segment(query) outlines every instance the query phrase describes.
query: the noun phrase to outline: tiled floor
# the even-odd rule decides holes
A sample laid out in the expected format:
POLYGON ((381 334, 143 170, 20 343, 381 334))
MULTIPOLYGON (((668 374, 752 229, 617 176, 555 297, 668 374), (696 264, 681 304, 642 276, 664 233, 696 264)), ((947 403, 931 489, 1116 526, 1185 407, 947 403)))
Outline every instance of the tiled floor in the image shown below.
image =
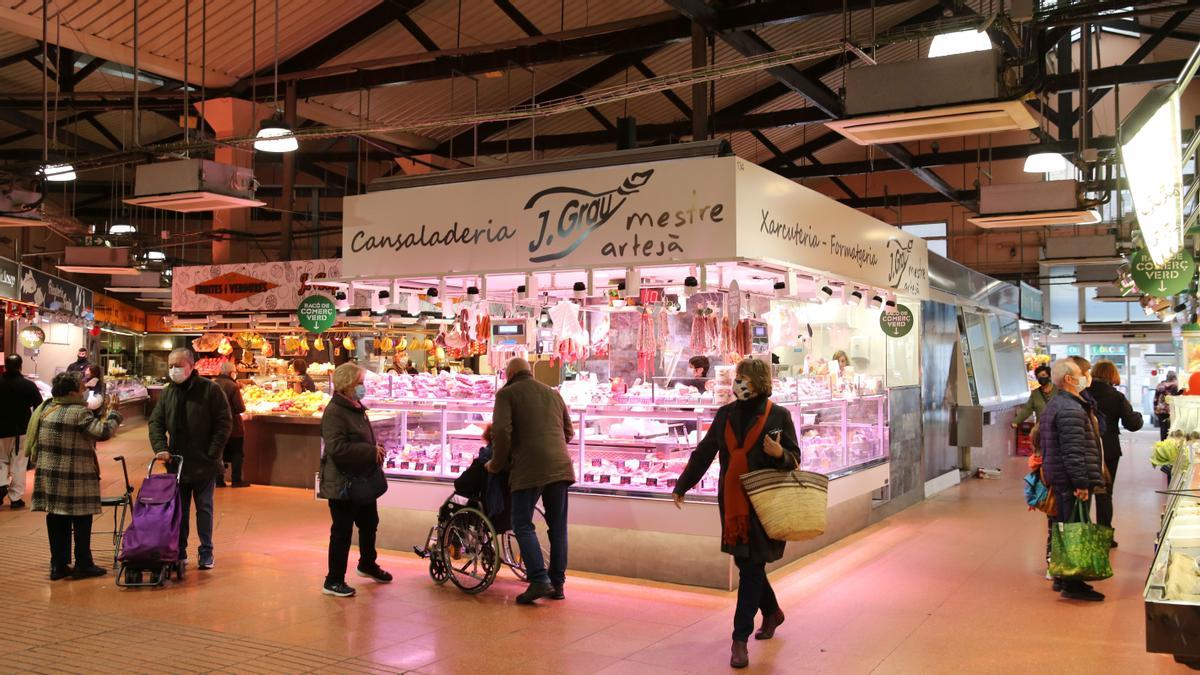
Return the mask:
MULTIPOLYGON (((573 574, 566 601, 529 608, 513 604, 522 587, 505 571, 491 590, 476 597, 430 583, 423 560, 391 551, 380 562, 397 577, 388 587, 358 582, 359 596, 346 601, 320 595, 329 520, 325 506, 301 490, 258 487, 218 491, 217 567, 162 590, 118 590, 113 579, 49 582, 43 515, 0 509, 0 574, 5 619, 0 620, 0 672, 237 672, 620 673, 725 672, 734 594, 573 574)), ((1112 554, 1117 577, 1097 585, 1110 599, 1098 605, 1062 601, 1043 578, 1044 517, 1024 511, 1020 491, 1021 462, 1013 459, 1001 480, 971 480, 772 575, 788 619, 774 641, 751 644, 751 672, 910 673, 1143 673, 1182 670, 1167 657, 1145 653, 1141 594, 1160 507, 1161 476, 1147 465, 1151 435, 1143 433, 1128 446, 1116 489, 1119 549, 1112 554)), ((144 426, 134 425, 102 448, 106 495, 119 490, 120 477, 110 457, 124 453, 139 478, 149 457, 144 426)))

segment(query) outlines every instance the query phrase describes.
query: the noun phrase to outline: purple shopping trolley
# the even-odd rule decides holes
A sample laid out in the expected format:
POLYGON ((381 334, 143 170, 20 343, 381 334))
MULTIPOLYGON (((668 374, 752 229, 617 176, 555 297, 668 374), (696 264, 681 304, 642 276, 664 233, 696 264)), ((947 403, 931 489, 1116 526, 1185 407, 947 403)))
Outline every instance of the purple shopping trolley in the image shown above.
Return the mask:
POLYGON ((182 513, 179 489, 179 479, 183 463, 182 456, 172 455, 176 473, 152 473, 158 458, 152 460, 133 506, 132 521, 123 538, 117 582, 118 587, 135 587, 162 586, 174 572, 178 581, 184 579, 185 563, 180 560, 179 541, 182 513))

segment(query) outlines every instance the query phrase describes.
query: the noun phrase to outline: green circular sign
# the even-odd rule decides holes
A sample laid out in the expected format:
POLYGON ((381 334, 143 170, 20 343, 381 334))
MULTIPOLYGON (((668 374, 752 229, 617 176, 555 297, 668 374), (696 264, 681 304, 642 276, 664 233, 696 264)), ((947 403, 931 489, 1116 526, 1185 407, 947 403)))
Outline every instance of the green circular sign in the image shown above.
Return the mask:
POLYGON ((1143 293, 1161 298, 1172 296, 1187 290, 1195 274, 1197 264, 1190 251, 1184 250, 1161 266, 1156 265, 1146 251, 1138 250, 1133 253, 1130 259, 1130 274, 1138 289, 1143 293))
POLYGON ((334 302, 325 296, 313 295, 303 299, 297 309, 298 320, 301 327, 312 333, 321 333, 332 327, 337 320, 337 310, 334 302))
POLYGON ((912 329, 914 325, 914 317, 912 312, 907 306, 897 303, 895 312, 883 312, 880 316, 880 327, 887 336, 894 338, 900 338, 906 336, 912 329))

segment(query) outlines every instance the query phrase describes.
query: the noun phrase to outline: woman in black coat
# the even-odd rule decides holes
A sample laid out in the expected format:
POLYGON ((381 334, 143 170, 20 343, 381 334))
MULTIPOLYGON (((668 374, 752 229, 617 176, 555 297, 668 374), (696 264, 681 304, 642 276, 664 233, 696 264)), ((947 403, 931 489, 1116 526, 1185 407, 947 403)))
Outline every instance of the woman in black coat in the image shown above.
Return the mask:
MULTIPOLYGON (((1141 414, 1133 410, 1129 400, 1116 387, 1120 385, 1120 376, 1117 367, 1111 361, 1099 361, 1094 366, 1092 372, 1093 381, 1088 390, 1094 399, 1097 413, 1101 417, 1103 458, 1107 472, 1105 493, 1096 495, 1097 522, 1108 527, 1112 526, 1113 508, 1112 495, 1119 462, 1122 453, 1119 436, 1119 425, 1130 431, 1139 431, 1144 424, 1141 414)), ((1118 546, 1115 540, 1112 547, 1118 546)))
POLYGON ((682 509, 683 495, 700 481, 715 458, 719 459, 718 505, 722 521, 722 550, 733 556, 740 574, 730 665, 736 669, 748 666, 747 641, 754 627, 755 616, 760 610, 763 615, 762 627, 755 635, 756 639, 770 639, 784 618, 766 575, 765 565, 782 557, 786 542, 772 539, 767 535, 740 483, 740 475, 762 469, 792 470, 800 465, 800 451, 794 425, 788 410, 771 403, 772 382, 769 364, 757 359, 745 359, 738 364, 733 389, 737 400, 718 409, 710 428, 693 453, 674 490, 673 498, 676 506, 682 509))

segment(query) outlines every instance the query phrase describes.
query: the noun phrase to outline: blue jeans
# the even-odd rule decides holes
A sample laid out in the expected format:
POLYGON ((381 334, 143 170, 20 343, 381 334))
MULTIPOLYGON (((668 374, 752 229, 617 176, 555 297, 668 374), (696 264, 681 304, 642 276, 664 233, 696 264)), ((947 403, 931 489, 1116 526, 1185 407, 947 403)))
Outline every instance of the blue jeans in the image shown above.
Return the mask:
POLYGON ((568 511, 568 481, 550 483, 545 486, 512 491, 512 505, 511 515, 513 530, 519 545, 528 580, 532 583, 549 583, 560 587, 564 584, 568 553, 567 523, 568 511), (533 513, 540 496, 549 532, 550 550, 550 567, 548 572, 532 519, 533 513))
POLYGON ((179 545, 181 558, 187 558, 187 546, 190 529, 190 505, 194 501, 196 508, 196 528, 200 543, 198 551, 202 559, 206 554, 211 555, 213 551, 212 535, 214 519, 214 501, 215 477, 204 484, 179 483, 182 515, 180 530, 179 545))

